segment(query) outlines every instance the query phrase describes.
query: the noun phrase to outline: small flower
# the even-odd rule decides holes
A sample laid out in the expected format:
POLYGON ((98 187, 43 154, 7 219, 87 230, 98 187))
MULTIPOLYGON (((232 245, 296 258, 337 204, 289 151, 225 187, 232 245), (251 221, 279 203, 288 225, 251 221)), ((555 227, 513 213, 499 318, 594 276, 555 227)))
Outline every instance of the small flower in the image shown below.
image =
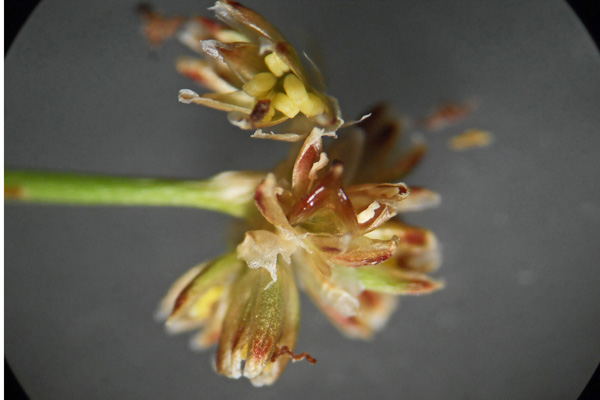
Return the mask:
POLYGON ((219 347, 216 357, 216 368, 218 372, 232 378, 246 377, 256 386, 272 384, 283 371, 290 357, 296 357, 291 351, 295 346, 299 325, 299 303, 298 292, 289 265, 279 265, 279 281, 269 286, 270 275, 262 269, 250 270, 233 253, 192 269, 175 283, 161 304, 158 314, 159 319, 168 316, 167 325, 169 331, 176 333, 203 328, 192 340, 193 348, 204 349, 218 343, 219 347))
MULTIPOLYGON (((179 35, 180 40, 190 48, 206 56, 202 59, 185 57, 177 60, 177 70, 213 92, 206 94, 199 94, 189 89, 182 89, 179 94, 179 100, 184 103, 195 103, 228 112, 229 121, 243 129, 255 129, 271 127, 292 119, 296 120, 294 133, 306 136, 312 127, 317 126, 333 131, 342 124, 336 100, 322 93, 316 85, 312 85, 296 51, 270 23, 254 11, 234 1, 217 1, 213 8, 217 18, 226 25, 201 17, 189 20, 179 35)), ((148 28, 156 25, 156 18, 146 18, 148 28)), ((284 140, 290 136, 275 137, 284 140)))
POLYGON ((353 127, 340 131, 340 139, 329 148, 331 154, 338 154, 351 140, 362 143, 348 163, 354 174, 346 174, 344 164, 338 160, 331 160, 324 150, 323 138, 336 135, 316 127, 305 140, 297 156, 270 173, 256 186, 254 198, 256 210, 246 214, 246 233, 236 252, 194 269, 175 284, 161 305, 161 313, 164 318, 172 307, 166 323, 170 331, 176 332, 198 328, 203 328, 193 341, 195 348, 204 348, 217 343, 216 364, 218 372, 232 378, 248 377, 254 385, 272 384, 281 373, 290 359, 313 358, 304 353, 297 356, 293 354, 299 323, 299 307, 296 281, 341 332, 354 338, 368 338, 384 326, 397 304, 398 295, 426 294, 441 288, 444 284, 427 276, 439 265, 439 251, 436 238, 430 231, 403 223, 394 217, 401 212, 418 210, 438 203, 437 195, 425 189, 411 190, 403 183, 361 183, 361 179, 376 176, 396 177, 405 175, 423 154, 423 145, 418 145, 389 166, 378 143, 396 141, 400 133, 400 126, 384 106, 372 111, 372 117, 353 127), (379 157, 380 171, 369 168, 369 158, 379 157))
POLYGON ((246 269, 233 288, 234 294, 225 319, 216 357, 217 371, 229 377, 238 378, 242 375, 251 380, 254 385, 259 386, 271 384, 279 377, 288 361, 288 357, 273 358, 275 352, 284 347, 294 349, 298 331, 300 314, 298 293, 289 265, 282 264, 279 270, 280 279, 276 283, 269 285, 270 276, 266 271, 246 269), (245 361, 244 370, 241 370, 241 361, 245 361))

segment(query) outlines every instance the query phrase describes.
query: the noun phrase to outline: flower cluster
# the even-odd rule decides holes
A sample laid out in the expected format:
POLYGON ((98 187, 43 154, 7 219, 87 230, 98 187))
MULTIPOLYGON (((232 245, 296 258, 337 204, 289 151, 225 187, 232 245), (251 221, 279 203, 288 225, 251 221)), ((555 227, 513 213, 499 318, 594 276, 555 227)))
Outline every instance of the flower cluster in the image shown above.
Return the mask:
POLYGON ((212 92, 201 95, 189 89, 182 89, 179 94, 179 100, 184 103, 195 103, 228 112, 229 121, 243 129, 257 129, 275 126, 291 119, 296 119, 294 130, 296 134, 316 125, 329 130, 336 130, 341 124, 337 102, 320 91, 318 70, 313 67, 315 77, 311 83, 296 51, 275 28, 260 15, 236 2, 230 1, 218 1, 213 8, 217 16, 224 24, 202 17, 191 18, 185 22, 181 17, 165 18, 147 8, 142 11, 147 24, 145 31, 151 42, 157 44, 171 35, 183 24, 179 37, 182 43, 205 57, 201 58, 184 57, 177 60, 177 70, 212 92))
POLYGON ((425 188, 409 187, 400 181, 422 157, 425 147, 419 143, 398 157, 393 157, 393 149, 403 128, 385 105, 371 110, 370 117, 352 126, 343 127, 337 102, 309 80, 296 51, 271 24, 255 12, 233 1, 218 1, 213 9, 223 24, 203 18, 165 18, 149 10, 144 10, 147 32, 156 44, 179 29, 179 38, 191 48, 205 55, 203 59, 183 58, 177 61, 178 70, 213 92, 202 95, 187 89, 179 91, 180 102, 199 104, 226 111, 231 122, 244 129, 258 129, 254 136, 288 140, 304 140, 298 152, 272 172, 263 175, 257 186, 256 174, 235 174, 233 185, 241 191, 255 193, 244 208, 245 232, 235 251, 193 268, 174 284, 159 307, 159 315, 172 333, 200 329, 193 339, 194 347, 202 349, 217 345, 216 370, 231 378, 248 377, 255 386, 272 384, 281 374, 289 360, 315 360, 306 353, 294 354, 299 324, 299 285, 336 326, 349 337, 367 338, 383 327, 401 295, 425 294, 444 286, 427 275, 438 267, 440 259, 436 238, 430 231, 403 223, 398 213, 416 211, 438 204, 439 197, 425 188), (286 134, 263 134, 260 128, 271 127, 287 121, 294 130, 286 134), (331 142, 326 147, 323 140, 329 137, 331 142))

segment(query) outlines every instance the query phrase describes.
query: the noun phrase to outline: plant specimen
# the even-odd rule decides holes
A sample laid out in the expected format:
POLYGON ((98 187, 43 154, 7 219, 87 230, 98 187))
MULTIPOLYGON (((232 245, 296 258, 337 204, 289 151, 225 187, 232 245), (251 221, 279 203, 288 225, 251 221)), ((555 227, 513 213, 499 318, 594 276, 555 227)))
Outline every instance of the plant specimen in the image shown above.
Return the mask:
POLYGON ((230 123, 253 132, 254 137, 293 142, 292 156, 270 172, 225 172, 201 181, 187 181, 121 178, 10 170, 5 173, 5 198, 20 201, 89 205, 140 205, 194 207, 227 213, 243 221, 232 252, 194 267, 175 282, 159 306, 158 316, 166 321, 167 329, 174 332, 198 330, 191 343, 200 350, 216 345, 216 370, 231 378, 247 377, 256 386, 269 385, 276 381, 290 360, 317 361, 307 353, 294 354, 300 319, 298 286, 303 289, 341 332, 353 338, 368 338, 384 326, 401 295, 426 294, 441 288, 443 284, 427 275, 440 265, 438 242, 431 231, 404 223, 398 215, 437 205, 440 197, 426 188, 410 187, 400 181, 424 155, 424 145, 417 144, 395 157, 394 149, 403 128, 385 104, 376 107, 360 121, 345 124, 337 100, 326 94, 317 69, 311 63, 311 72, 306 71, 296 51, 272 25, 255 12, 233 1, 217 1, 213 9, 221 23, 204 18, 164 17, 147 7, 141 8, 147 37, 156 46, 175 34, 186 44, 204 57, 178 59, 176 69, 211 91, 203 95, 188 89, 180 90, 178 100, 226 111, 230 123))

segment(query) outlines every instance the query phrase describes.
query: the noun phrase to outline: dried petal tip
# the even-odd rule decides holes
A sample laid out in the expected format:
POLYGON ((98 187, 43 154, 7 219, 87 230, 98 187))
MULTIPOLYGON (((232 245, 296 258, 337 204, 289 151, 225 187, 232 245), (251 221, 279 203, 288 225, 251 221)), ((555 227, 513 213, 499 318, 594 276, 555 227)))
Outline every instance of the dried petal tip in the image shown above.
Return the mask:
POLYGON ((174 36, 187 18, 179 16, 171 17, 166 17, 155 11, 150 5, 143 3, 137 7, 137 12, 144 21, 143 32, 153 47, 158 47, 165 41, 174 36))
POLYGON ((297 354, 294 353, 285 345, 281 347, 278 347, 271 358, 271 362, 275 362, 278 358, 284 355, 290 356, 293 362, 300 361, 305 359, 311 364, 316 364, 317 360, 315 358, 311 357, 309 353, 305 352, 297 354))
POLYGON ((421 121, 423 126, 430 130, 440 130, 465 118, 475 109, 476 104, 472 102, 462 104, 454 103, 447 103, 440 106, 428 117, 421 121))

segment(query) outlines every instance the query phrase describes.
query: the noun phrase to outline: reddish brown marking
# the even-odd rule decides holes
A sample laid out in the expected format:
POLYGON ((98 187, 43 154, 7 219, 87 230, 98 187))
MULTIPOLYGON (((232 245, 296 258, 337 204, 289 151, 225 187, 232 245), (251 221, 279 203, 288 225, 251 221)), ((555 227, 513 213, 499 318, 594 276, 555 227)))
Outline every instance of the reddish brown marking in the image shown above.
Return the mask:
POLYGON ((186 18, 181 16, 169 17, 165 17, 154 11, 149 5, 142 5, 138 8, 138 12, 145 22, 144 33, 153 46, 158 46, 171 37, 176 33, 181 25, 185 22, 186 18))
POLYGON ((260 211, 264 213, 266 210, 266 208, 264 204, 264 195, 262 191, 262 185, 264 184, 264 180, 257 188, 255 192, 254 199, 256 204, 260 211))
POLYGON ((215 43, 215 48, 217 48, 221 56, 225 58, 226 59, 234 59, 234 57, 236 57, 238 50, 239 47, 228 47, 229 44, 223 45, 219 45, 220 42, 216 42, 218 43, 215 43))
MULTIPOLYGON (((317 210, 323 207, 330 207, 342 221, 344 230, 349 231, 353 231, 358 228, 358 225, 355 212, 351 202, 342 188, 343 164, 340 160, 334 160, 330 168, 320 181, 314 190, 309 194, 302 197, 292 208, 288 214, 288 218, 293 225, 300 223, 311 217, 317 210)), ((307 165, 303 170, 309 170, 307 165)), ((316 159, 317 152, 313 157, 316 159)), ((307 148, 305 154, 309 153, 307 148)), ((309 166, 312 168, 312 161, 309 166)), ((304 164, 305 160, 300 160, 304 164)), ((296 170, 302 172, 300 168, 296 170)))
POLYGON ((258 101, 254 107, 249 117, 252 122, 259 122, 265 117, 269 110, 271 101, 268 99, 264 99, 259 101, 258 101))
POLYGON ((204 17, 200 16, 195 19, 200 23, 208 30, 213 34, 219 31, 224 29, 223 25, 211 19, 204 17))
POLYGON ((393 252, 394 251, 390 251, 388 252, 380 255, 376 257, 365 259, 363 264, 361 265, 377 265, 387 260, 392 256, 393 252))
POLYGON ((341 251, 339 248, 337 248, 329 246, 323 246, 325 247, 320 247, 320 250, 329 253, 333 253, 337 254, 342 252, 341 251))
POLYGON ((300 223, 311 217, 323 204, 329 195, 329 191, 324 186, 320 185, 310 194, 304 196, 293 205, 287 216, 288 219, 293 226, 300 223))
POLYGON ((426 272, 431 270, 431 266, 428 264, 424 266, 419 264, 417 266, 413 265, 413 260, 416 255, 409 250, 405 253, 399 252, 401 254, 395 257, 394 261, 396 265, 399 270, 407 271, 426 272))
POLYGON ((289 56, 290 51, 289 50, 288 44, 285 42, 280 42, 276 44, 276 52, 278 53, 286 55, 284 56, 289 56))
POLYGON ((359 301, 367 307, 371 308, 375 308, 376 307, 381 303, 381 299, 379 295, 376 293, 368 290, 364 290, 359 296, 359 301))
POLYGON ((423 280, 414 280, 407 284, 408 292, 409 293, 415 294, 419 294, 433 290, 434 286, 432 282, 427 281, 423 280))
POLYGON ((458 121, 466 117, 473 109, 473 104, 463 104, 449 103, 441 106, 432 114, 427 118, 422 121, 422 124, 429 129, 433 130, 442 128, 447 125, 458 121))
POLYGON ((309 146, 304 153, 300 155, 295 168, 296 181, 294 183, 295 186, 294 189, 299 190, 308 190, 308 187, 299 186, 300 183, 304 183, 308 180, 308 175, 314 163, 319 155, 318 149, 313 146, 309 146))
POLYGON ((403 185, 399 185, 401 186, 398 186, 398 194, 403 195, 405 195, 409 193, 409 191, 407 187, 403 185))
POLYGON ((206 80, 202 74, 193 69, 186 69, 182 71, 183 75, 201 84, 205 84, 206 80))
POLYGON ((221 334, 221 332, 220 330, 216 330, 211 333, 211 334, 206 336, 204 339, 205 342, 208 346, 208 344, 212 344, 217 342, 221 334))
MULTIPOLYGON (((368 231, 373 230, 368 228, 373 227, 374 223, 379 220, 383 213, 389 213, 389 206, 386 205, 374 211, 374 213, 373 217, 363 223, 359 225, 362 231, 363 230, 367 229, 370 230, 368 231)), ((378 222, 377 226, 380 225, 378 222)))
POLYGON ((305 352, 299 354, 295 354, 285 345, 280 348, 279 345, 271 358, 271 362, 275 362, 277 359, 283 355, 287 355, 291 357, 293 361, 300 361, 306 359, 309 363, 314 364, 318 361, 309 355, 309 353, 305 352))
POLYGON ((272 340, 269 338, 265 338, 265 339, 257 341, 254 346, 252 352, 253 350, 253 357, 258 360, 264 358, 269 351, 272 347, 272 340))
POLYGON ((389 259, 392 255, 394 251, 388 251, 388 252, 374 256, 370 257, 363 258, 353 257, 345 257, 342 255, 334 258, 344 263, 345 266, 352 267, 359 267, 367 265, 376 265, 380 264, 389 259))
POLYGON ((426 236, 424 232, 415 230, 413 230, 405 233, 404 238, 403 236, 404 241, 410 244, 420 246, 424 246, 426 243, 426 236))
POLYGON ((16 200, 18 199, 22 199, 26 196, 22 187, 14 186, 5 186, 4 191, 4 197, 7 199, 12 199, 16 200))
POLYGON ((366 254, 361 254, 361 252, 356 250, 341 254, 333 257, 341 262, 345 265, 351 267, 358 267, 368 265, 377 265, 389 259, 393 254, 397 247, 397 242, 394 242, 393 246, 384 248, 374 249, 366 254))
POLYGON ((320 305, 325 313, 330 317, 337 323, 343 326, 348 327, 359 328, 361 324, 359 320, 355 317, 345 317, 340 314, 333 308, 322 303, 320 305))
POLYGON ((227 0, 226 3, 236 8, 243 8, 241 9, 247 8, 244 6, 240 3, 236 1, 231 0, 227 0))
POLYGON ((191 289, 198 278, 206 273, 206 271, 210 269, 210 267, 206 267, 208 268, 203 269, 191 280, 189 282, 179 294, 175 301, 172 313, 173 314, 189 300, 190 292, 191 289))
POLYGON ((176 313, 187 301, 189 297, 189 292, 185 289, 180 293, 175 302, 173 309, 172 314, 176 313))
POLYGON ((355 327, 359 327, 361 324, 358 318, 359 317, 353 316, 351 317, 347 317, 343 319, 343 325, 355 327))
POLYGON ((400 269, 404 269, 413 270, 413 269, 409 264, 410 259, 411 261, 411 256, 407 255, 409 254, 404 254, 400 251, 398 256, 394 258, 394 260, 396 264, 400 269))

